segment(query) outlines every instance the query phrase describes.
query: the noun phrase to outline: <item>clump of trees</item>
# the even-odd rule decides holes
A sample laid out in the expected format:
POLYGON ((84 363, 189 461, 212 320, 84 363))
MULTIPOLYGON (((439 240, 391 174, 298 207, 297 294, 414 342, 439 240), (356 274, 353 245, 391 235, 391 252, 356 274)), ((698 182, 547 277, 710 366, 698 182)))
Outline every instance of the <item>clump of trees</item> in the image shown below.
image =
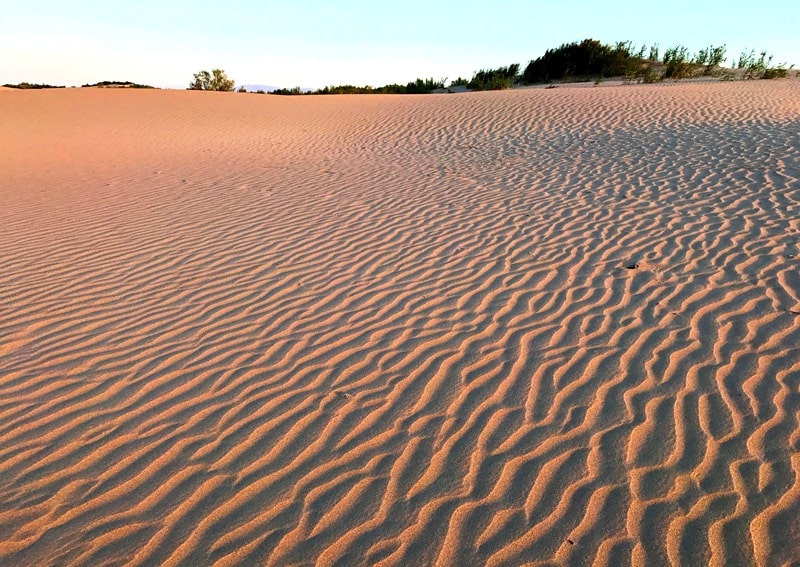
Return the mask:
POLYGON ((304 94, 300 87, 294 87, 290 89, 285 88, 275 89, 270 94, 285 95, 297 95, 304 94))
MULTIPOLYGON (((379 87, 346 85, 329 86, 313 91, 303 91, 298 87, 274 90, 271 94, 286 95, 315 94, 428 94, 441 89, 445 89, 447 79, 419 78, 406 84, 390 84, 379 87)), ((515 63, 510 65, 493 69, 483 69, 475 72, 471 80, 460 77, 450 82, 448 87, 465 86, 472 90, 495 90, 511 88, 518 81, 520 65, 515 63)))
POLYGON ((155 87, 149 85, 141 84, 136 83, 128 81, 102 81, 97 83, 91 84, 85 84, 81 86, 85 88, 88 87, 98 87, 102 88, 113 87, 125 88, 144 89, 154 89, 155 87))
POLYGON ((555 81, 574 80, 578 81, 595 79, 598 84, 605 77, 622 77, 625 82, 656 82, 666 79, 676 80, 702 76, 720 76, 724 78, 768 78, 785 77, 788 71, 784 65, 771 66, 772 57, 763 52, 759 55, 752 51, 743 53, 733 64, 734 72, 725 71, 722 67, 726 54, 726 46, 709 45, 692 56, 685 46, 678 45, 665 49, 661 58, 659 44, 654 44, 648 48, 643 44, 637 51, 631 42, 619 42, 613 45, 607 45, 592 39, 562 45, 558 48, 547 50, 544 55, 531 61, 522 74, 520 82, 524 84, 547 83, 555 81))
POLYGON ((234 81, 228 78, 224 70, 218 69, 213 69, 210 74, 206 69, 194 74, 194 78, 187 90, 199 90, 218 91, 229 92, 234 90, 234 81))
POLYGON ((499 67, 495 69, 481 70, 475 72, 472 78, 467 84, 468 88, 475 90, 501 90, 511 88, 518 79, 520 66, 518 62, 504 67, 499 67))
POLYGON ((632 54, 632 44, 628 42, 619 42, 614 46, 606 45, 594 39, 586 39, 582 41, 564 44, 557 48, 547 50, 544 55, 529 62, 522 74, 521 82, 527 84, 544 83, 569 79, 585 79, 601 77, 624 76, 636 72, 643 58, 632 54))
MULTIPOLYGON (((733 63, 733 70, 722 68, 727 46, 709 46, 692 55, 686 47, 679 45, 665 49, 662 57, 659 45, 641 45, 637 50, 631 42, 621 42, 611 45, 589 38, 581 41, 563 44, 557 48, 547 50, 542 56, 530 61, 521 74, 519 63, 493 69, 482 69, 474 73, 471 79, 460 77, 450 82, 450 87, 462 86, 474 90, 490 90, 507 89, 517 84, 551 83, 557 81, 594 81, 599 85, 606 77, 621 77, 625 83, 635 82, 653 83, 668 79, 676 80, 701 76, 719 76, 723 78, 772 78, 788 76, 785 65, 771 66, 772 58, 762 51, 758 56, 755 51, 744 52, 733 63)), ((446 79, 418 78, 405 84, 390 84, 379 87, 348 85, 333 85, 315 90, 304 90, 299 87, 275 89, 271 94, 284 95, 323 94, 426 94, 445 88, 446 79)), ((232 91, 235 83, 221 69, 213 69, 210 73, 204 70, 195 74, 189 90, 232 91)), ((17 88, 44 88, 44 86, 20 86, 17 88)), ((130 84, 130 86, 143 88, 146 86, 130 84)))
POLYGON ((32 89, 47 89, 62 88, 66 88, 65 86, 61 85, 39 84, 35 83, 22 82, 15 84, 8 84, 1 85, 7 88, 19 89, 23 90, 32 89))
POLYGON ((445 81, 444 79, 436 80, 432 78, 424 79, 417 78, 416 80, 408 83, 405 87, 405 89, 397 88, 400 85, 388 85, 383 89, 391 89, 396 91, 396 94, 428 94, 434 91, 434 90, 444 88, 445 81))
POLYGON ((444 88, 445 80, 443 79, 438 80, 433 78, 424 79, 419 78, 404 85, 400 84, 390 84, 379 87, 346 85, 327 86, 323 88, 315 90, 303 91, 300 87, 296 87, 289 89, 284 88, 273 90, 271 94, 286 95, 317 94, 427 94, 432 92, 437 89, 444 88))

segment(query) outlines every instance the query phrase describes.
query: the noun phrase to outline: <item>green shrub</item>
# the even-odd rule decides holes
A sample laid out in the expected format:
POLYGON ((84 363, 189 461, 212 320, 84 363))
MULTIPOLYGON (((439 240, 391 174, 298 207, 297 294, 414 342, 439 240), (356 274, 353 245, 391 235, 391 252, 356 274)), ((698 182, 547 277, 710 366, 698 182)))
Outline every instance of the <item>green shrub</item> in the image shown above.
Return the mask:
POLYGON ((692 60, 691 63, 695 68, 704 67, 703 75, 707 76, 712 74, 713 69, 720 65, 725 58, 726 46, 717 46, 709 45, 708 47, 700 50, 698 52, 692 60))
POLYGON ((642 82, 646 84, 651 84, 659 82, 663 80, 663 76, 659 73, 655 72, 652 66, 648 66, 642 71, 641 78, 642 82))
POLYGON ((783 78, 788 75, 788 69, 794 68, 792 64, 787 70, 785 64, 780 64, 774 67, 770 66, 774 55, 768 55, 766 51, 761 51, 758 57, 753 49, 748 52, 743 50, 738 61, 734 61, 733 66, 737 69, 744 71, 743 78, 748 79, 768 79, 783 78))
POLYGON ((763 79, 768 79, 785 78, 787 75, 787 69, 783 68, 769 68, 765 69, 761 77, 763 79))
POLYGON ((228 78, 225 72, 220 69, 213 69, 211 73, 207 71, 203 70, 195 74, 193 80, 189 85, 188 90, 203 90, 228 92, 233 90, 234 86, 234 81, 228 78))
MULTIPOLYGON (((679 45, 665 50, 663 62, 665 66, 664 78, 670 78, 676 80, 687 78, 694 76, 703 65, 694 61, 689 61, 689 53, 687 48, 679 45)), ((697 57, 701 57, 705 60, 708 60, 708 54, 704 51, 697 57)))

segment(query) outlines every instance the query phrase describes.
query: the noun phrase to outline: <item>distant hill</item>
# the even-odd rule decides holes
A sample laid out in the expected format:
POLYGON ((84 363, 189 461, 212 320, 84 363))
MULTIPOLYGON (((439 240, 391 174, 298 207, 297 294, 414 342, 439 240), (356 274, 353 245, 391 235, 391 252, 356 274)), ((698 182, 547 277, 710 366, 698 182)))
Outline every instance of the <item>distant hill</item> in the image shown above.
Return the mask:
POLYGON ((1 85, 7 88, 18 89, 46 89, 63 88, 67 88, 62 85, 56 85, 42 84, 22 82, 17 84, 8 84, 1 85))

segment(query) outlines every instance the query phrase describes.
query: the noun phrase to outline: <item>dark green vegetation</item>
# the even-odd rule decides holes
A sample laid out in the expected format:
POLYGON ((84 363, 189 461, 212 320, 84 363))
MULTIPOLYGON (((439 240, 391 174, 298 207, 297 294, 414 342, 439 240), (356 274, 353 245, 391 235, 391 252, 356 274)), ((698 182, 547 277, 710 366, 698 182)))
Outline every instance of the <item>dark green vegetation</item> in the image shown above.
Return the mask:
POLYGON ((1 85, 8 88, 21 89, 25 90, 28 89, 43 89, 62 88, 66 88, 65 86, 61 85, 38 84, 32 83, 23 82, 16 84, 7 84, 1 85))
MULTIPOLYGON (((445 90, 446 79, 437 80, 433 78, 422 79, 418 78, 406 84, 390 84, 379 87, 346 85, 329 86, 313 91, 303 91, 298 87, 290 89, 277 89, 271 94, 286 95, 313 94, 429 94, 438 90, 445 90)), ((511 88, 517 82, 520 65, 515 63, 505 67, 477 71, 470 80, 461 77, 449 83, 449 88, 458 87, 466 87, 472 90, 497 90, 511 88)))
POLYGON ((582 78, 587 79, 601 77, 621 76, 638 71, 640 58, 631 55, 631 44, 620 43, 613 47, 592 39, 586 39, 579 43, 564 44, 558 48, 547 50, 543 56, 529 62, 520 79, 523 84, 547 83, 553 81, 561 81, 573 78, 582 78))
POLYGON ((327 86, 321 89, 315 90, 304 91, 297 87, 289 89, 276 89, 271 94, 284 95, 315 94, 425 94, 433 92, 434 90, 444 88, 445 81, 431 78, 425 79, 419 78, 404 85, 398 84, 391 84, 380 87, 345 85, 331 86, 327 86))
POLYGON ((636 50, 631 42, 620 42, 614 45, 607 45, 591 38, 582 41, 563 45, 555 49, 547 50, 544 55, 530 62, 521 76, 520 83, 525 84, 549 83, 556 81, 598 81, 610 77, 621 77, 627 82, 656 82, 666 79, 676 80, 704 76, 716 76, 722 78, 740 78, 747 79, 786 77, 787 70, 785 65, 770 67, 772 58, 764 52, 757 58, 754 51, 743 53, 738 62, 733 63, 734 70, 721 68, 726 52, 726 46, 709 46, 692 55, 686 47, 679 45, 664 49, 663 58, 659 58, 660 50, 659 45, 643 46, 636 50))
POLYGON ((526 84, 547 83, 555 81, 585 81, 613 77, 621 77, 639 82, 655 82, 666 78, 679 79, 712 74, 725 58, 725 46, 709 46, 691 58, 687 48, 680 46, 671 47, 664 51, 663 59, 659 59, 660 50, 659 45, 641 46, 637 51, 631 42, 620 42, 609 46, 591 38, 582 41, 563 45, 555 49, 547 50, 544 55, 530 62, 522 74, 521 83, 526 84))
POLYGON ((501 90, 510 88, 518 79, 520 65, 517 62, 506 67, 500 67, 495 69, 483 70, 477 71, 467 85, 471 90, 501 90))
POLYGON ((85 84, 81 86, 84 87, 116 88, 150 89, 154 89, 155 87, 148 85, 141 84, 135 83, 128 81, 103 81, 98 83, 90 84, 85 84))

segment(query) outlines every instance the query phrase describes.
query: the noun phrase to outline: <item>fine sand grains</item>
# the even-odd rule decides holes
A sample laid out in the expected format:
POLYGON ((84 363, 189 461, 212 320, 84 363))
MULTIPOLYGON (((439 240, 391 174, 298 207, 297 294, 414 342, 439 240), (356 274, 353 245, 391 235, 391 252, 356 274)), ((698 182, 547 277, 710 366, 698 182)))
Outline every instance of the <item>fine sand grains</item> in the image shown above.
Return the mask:
POLYGON ((534 89, 460 95, 284 97, 221 93, 86 89, 0 93, 0 565, 432 565, 791 565, 800 562, 800 80, 618 87, 534 89))

